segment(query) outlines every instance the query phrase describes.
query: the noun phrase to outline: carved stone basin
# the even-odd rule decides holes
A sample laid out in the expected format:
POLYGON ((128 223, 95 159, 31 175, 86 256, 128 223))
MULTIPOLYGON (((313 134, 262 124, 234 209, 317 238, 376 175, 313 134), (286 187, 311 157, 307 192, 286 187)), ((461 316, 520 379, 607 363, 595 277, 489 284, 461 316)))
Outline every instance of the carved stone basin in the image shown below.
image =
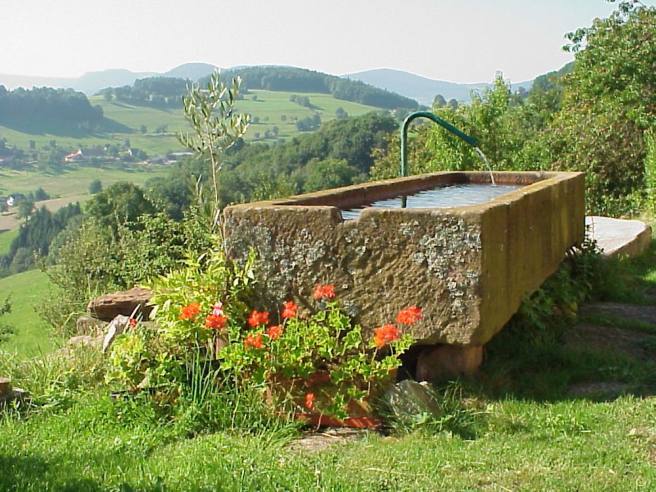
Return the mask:
POLYGON ((520 185, 517 189, 495 196, 482 203, 454 207, 404 208, 367 207, 372 203, 439 187, 461 184, 490 184, 490 174, 478 172, 444 172, 375 182, 276 200, 236 205, 225 209, 226 243, 230 257, 243 258, 252 247, 257 253, 261 307, 277 308, 283 300, 292 298, 307 303, 317 282, 334 284, 340 299, 349 312, 357 318, 366 332, 393 320, 397 311, 410 305, 422 306, 424 317, 410 329, 419 344, 484 345, 505 325, 518 308, 523 298, 535 290, 556 270, 570 248, 584 240, 584 177, 582 173, 496 172, 494 176, 498 185, 520 185), (342 211, 364 207, 353 220, 344 220, 342 211))

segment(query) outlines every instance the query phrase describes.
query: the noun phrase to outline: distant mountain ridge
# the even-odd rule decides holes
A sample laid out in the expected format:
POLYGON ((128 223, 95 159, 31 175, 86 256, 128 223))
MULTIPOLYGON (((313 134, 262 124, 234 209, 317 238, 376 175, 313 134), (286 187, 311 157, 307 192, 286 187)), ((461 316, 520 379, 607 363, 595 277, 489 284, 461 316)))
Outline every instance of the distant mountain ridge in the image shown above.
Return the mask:
POLYGON ((214 70, 218 68, 213 65, 204 63, 185 63, 163 73, 151 72, 135 72, 125 69, 111 69, 86 73, 76 78, 29 76, 5 74, 0 74, 0 85, 4 85, 8 90, 20 87, 28 88, 37 87, 70 88, 82 92, 88 95, 94 95, 102 89, 109 87, 120 87, 134 84, 135 80, 156 76, 173 77, 177 78, 190 79, 195 81, 210 74, 214 70))
MULTIPOLYGON (((447 100, 454 99, 467 102, 471 99, 471 92, 484 90, 492 85, 491 83, 458 83, 432 79, 400 70, 382 68, 347 74, 342 77, 364 82, 379 88, 394 92, 413 99, 426 106, 431 106, 435 96, 440 94, 447 100)), ((512 85, 516 89, 522 87, 529 91, 533 81, 525 81, 512 85)))
MULTIPOLYGON (((8 74, 0 74, 0 85, 4 85, 9 89, 20 87, 30 88, 46 86, 56 88, 71 88, 92 95, 107 87, 119 87, 132 85, 138 79, 156 76, 180 78, 196 81, 207 76, 219 67, 207 63, 193 62, 183 64, 161 73, 149 72, 135 72, 124 69, 112 69, 86 73, 80 77, 74 78, 12 75, 8 74)), ((382 68, 346 74, 340 78, 357 81, 416 101, 425 106, 431 106, 435 96, 439 94, 448 100, 453 99, 466 102, 470 100, 472 91, 480 91, 492 86, 492 83, 459 83, 432 79, 400 70, 382 68)), ((275 66, 238 66, 227 69, 228 73, 245 71, 265 67, 271 68, 275 66)), ((529 90, 533 84, 532 80, 512 84, 514 89, 522 88, 529 90)), ((296 67, 283 67, 291 70, 296 67)))

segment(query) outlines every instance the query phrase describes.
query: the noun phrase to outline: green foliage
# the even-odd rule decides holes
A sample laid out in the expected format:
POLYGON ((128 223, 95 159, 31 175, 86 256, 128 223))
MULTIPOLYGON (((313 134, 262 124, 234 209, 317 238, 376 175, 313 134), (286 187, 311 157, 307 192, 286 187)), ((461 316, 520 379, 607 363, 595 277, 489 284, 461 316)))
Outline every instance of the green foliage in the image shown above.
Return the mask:
POLYGON ((189 81, 180 78, 166 77, 150 77, 136 80, 132 86, 124 86, 120 87, 103 89, 98 93, 107 101, 116 100, 125 103, 134 105, 160 107, 164 108, 173 107, 179 107, 182 103, 182 99, 187 89, 189 81))
POLYGON ((93 195, 97 194, 101 192, 103 188, 102 183, 99 179, 95 179, 89 183, 89 187, 88 188, 89 194, 93 195))
POLYGON ((43 317, 60 332, 72 335, 76 316, 84 312, 89 299, 102 293, 129 288, 167 273, 181 265, 187 255, 198 256, 215 245, 202 221, 191 209, 180 223, 162 213, 138 216, 134 221, 118 224, 115 233, 108 227, 92 217, 79 224, 73 225, 62 233, 53 244, 48 261, 48 276, 58 290, 58 297, 45 300, 40 310, 43 317))
POLYGON ((205 327, 205 319, 220 301, 225 307, 225 314, 234 324, 245 319, 247 308, 245 300, 249 295, 253 281, 252 264, 253 258, 242 268, 228 262, 222 253, 216 252, 204 259, 189 259, 185 268, 178 269, 155 281, 153 285, 155 310, 151 317, 157 322, 158 332, 153 332, 139 326, 117 340, 112 349, 111 368, 107 376, 110 383, 132 390, 143 388, 158 388, 158 393, 173 397, 189 390, 188 372, 190 365, 197 364, 196 356, 197 352, 213 354, 216 349, 213 331, 205 327), (193 317, 182 319, 184 306, 192 306, 195 313, 193 317), (200 313, 204 314, 196 320, 200 313))
MULTIPOLYGON (((15 333, 15 329, 12 327, 6 324, 0 319, 0 344, 8 339, 12 335, 15 333)), ((12 305, 9 296, 0 303, 0 318, 4 315, 10 313, 12 309, 12 305)))
POLYGON ((656 61, 656 45, 653 41, 653 34, 656 30, 656 8, 632 1, 619 3, 618 8, 609 18, 595 21, 591 27, 578 30, 568 35, 571 42, 569 49, 577 54, 573 72, 565 78, 562 109, 546 139, 553 157, 554 168, 587 171, 588 209, 595 214, 635 214, 640 204, 645 187, 645 166, 646 150, 644 133, 656 118, 656 83, 653 76, 653 66, 656 61))
POLYGON ((179 141, 194 152, 199 157, 209 162, 212 180, 213 196, 212 225, 218 224, 221 205, 219 199, 219 173, 223 166, 223 154, 242 138, 248 128, 249 116, 235 111, 235 102, 238 96, 241 81, 238 77, 233 79, 230 88, 221 79, 219 73, 215 72, 210 78, 206 91, 201 90, 200 86, 194 84, 183 99, 185 116, 192 126, 193 134, 187 133, 179 133, 179 141))
POLYGON ((31 215, 30 220, 21 225, 17 235, 12 241, 7 255, 0 257, 0 275, 4 267, 10 273, 19 273, 34 266, 35 257, 44 257, 48 255, 50 246, 55 237, 72 222, 76 222, 81 213, 79 204, 74 203, 60 209, 53 214, 43 206, 31 215))
POLYGON ((346 416, 350 403, 370 397, 400 364, 399 356, 410 346, 412 339, 395 331, 388 343, 379 345, 363 338, 360 326, 353 323, 336 302, 320 303, 315 313, 305 317, 296 316, 298 307, 293 302, 286 303, 280 325, 270 325, 269 313, 253 310, 246 320, 252 301, 254 255, 242 266, 230 263, 222 253, 215 252, 203 261, 189 260, 185 267, 157 280, 153 286, 155 309, 152 316, 158 331, 138 326, 118 339, 113 347, 108 382, 131 391, 150 389, 159 401, 170 402, 184 395, 202 406, 206 395, 223 386, 251 391, 256 387, 268 394, 269 403, 282 412, 305 409, 340 417, 346 416))
POLYGON ((47 132, 54 134, 68 134, 87 133, 104 125, 103 111, 100 107, 91 105, 85 95, 70 89, 35 88, 27 90, 21 87, 9 92, 4 86, 0 85, 0 125, 33 133, 47 132))
MULTIPOLYGON (((302 186, 303 191, 308 192, 345 186, 354 183, 355 179, 359 174, 358 170, 348 164, 345 160, 331 159, 322 160, 312 159, 302 170, 302 174, 299 173, 302 180, 302 186)), ((363 176, 362 178, 363 182, 367 176, 363 176)))
POLYGON ((597 284, 603 280, 600 275, 603 261, 595 243, 586 240, 579 249, 573 249, 557 271, 535 292, 523 301, 518 312, 513 318, 504 332, 508 332, 511 336, 525 338, 528 346, 546 346, 559 343, 568 327, 572 325, 576 319, 579 305, 593 296, 597 284))
POLYGON ((145 214, 151 214, 155 212, 155 207, 140 187, 128 182, 117 182, 96 195, 86 204, 86 215, 96 221, 100 227, 109 229, 114 235, 118 234, 119 226, 129 223, 136 224, 139 217, 145 214))
POLYGON ((105 369, 105 362, 102 354, 97 348, 86 346, 75 346, 67 349, 66 353, 56 352, 38 357, 23 359, 15 355, 0 351, 0 373, 11 378, 14 385, 28 391, 30 395, 30 399, 21 410, 30 411, 39 408, 49 409, 56 408, 66 408, 77 395, 88 392, 102 383, 105 369))
POLYGON ((387 351, 378 352, 374 341, 364 339, 361 327, 353 322, 342 310, 336 301, 319 305, 316 312, 307 318, 295 316, 284 320, 282 324, 267 329, 265 322, 244 330, 243 326, 230 324, 225 337, 227 344, 218 354, 221 371, 232 380, 267 388, 276 407, 298 412, 310 411, 343 418, 348 416, 349 406, 354 400, 362 403, 389 381, 391 372, 401 365, 399 356, 409 348, 412 338, 406 334, 386 345, 387 351))
POLYGON ((645 134, 647 150, 644 167, 646 195, 646 202, 647 208, 652 215, 652 216, 656 216, 656 127, 655 127, 645 134))
POLYGON ((347 101, 352 101, 384 109, 417 109, 419 105, 415 100, 357 81, 299 68, 289 67, 256 66, 227 70, 224 75, 231 77, 240 76, 247 90, 260 89, 277 91, 306 92, 332 94, 335 98, 347 101))

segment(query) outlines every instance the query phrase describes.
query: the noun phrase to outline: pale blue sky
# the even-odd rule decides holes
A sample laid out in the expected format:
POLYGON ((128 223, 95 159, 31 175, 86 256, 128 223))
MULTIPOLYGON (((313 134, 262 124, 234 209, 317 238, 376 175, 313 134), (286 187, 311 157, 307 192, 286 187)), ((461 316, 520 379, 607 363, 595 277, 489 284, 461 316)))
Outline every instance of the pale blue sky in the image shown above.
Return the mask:
MULTIPOLYGON (((294 0, 263 1, 241 0, 0 0, 0 73, 54 76, 76 76, 88 71, 110 68, 125 68, 136 71, 164 71, 184 62, 203 61, 221 66, 275 64, 300 66, 336 74, 383 67, 401 69, 433 78, 463 82, 490 81, 497 70, 517 82, 560 67, 572 58, 561 50, 566 32, 590 24, 594 18, 607 16, 614 7, 603 0, 294 0)), ((652 6, 656 0, 646 0, 652 6)))

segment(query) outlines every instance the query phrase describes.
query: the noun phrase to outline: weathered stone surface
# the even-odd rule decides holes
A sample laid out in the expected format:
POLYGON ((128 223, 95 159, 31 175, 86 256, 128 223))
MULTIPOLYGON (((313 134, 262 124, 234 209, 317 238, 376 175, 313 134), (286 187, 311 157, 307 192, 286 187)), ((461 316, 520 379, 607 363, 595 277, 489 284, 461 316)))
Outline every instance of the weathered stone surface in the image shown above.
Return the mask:
POLYGON ((472 376, 477 372, 483 360, 483 346, 475 346, 437 345, 433 347, 428 347, 421 351, 417 359, 416 378, 418 381, 441 382, 463 376, 472 376))
POLYGON ((8 378, 1 377, 3 378, 0 378, 0 397, 5 396, 11 393, 12 389, 11 380, 8 378))
POLYGON ((125 332, 130 326, 129 320, 131 319, 127 316, 122 315, 118 315, 110 322, 106 333, 102 342, 102 351, 103 353, 108 351, 117 336, 125 332))
POLYGON ((424 414, 432 415, 437 417, 442 413, 439 405, 437 396, 431 386, 426 382, 419 382, 407 379, 391 386, 387 391, 383 397, 389 411, 394 415, 401 418, 424 414))
POLYGON ((93 317, 105 321, 111 321, 118 315, 128 316, 141 314, 146 320, 153 308, 147 305, 152 296, 152 292, 147 289, 136 287, 135 288, 125 291, 104 295, 90 301, 87 309, 93 317))
POLYGON ((79 335, 87 335, 92 336, 104 333, 108 324, 108 322, 95 318, 91 316, 82 316, 77 319, 76 324, 76 333, 79 335))
POLYGON ((596 241, 604 256, 609 257, 625 256, 630 257, 638 256, 648 250, 652 240, 652 230, 650 226, 641 221, 635 220, 627 220, 595 216, 586 217, 587 236, 596 241))
POLYGON ((436 209, 365 209, 358 220, 342 221, 340 210, 445 184, 488 181, 488 173, 437 173, 428 175, 364 184, 279 200, 238 205, 226 208, 226 241, 229 253, 234 258, 244 258, 251 247, 257 250, 260 298, 270 308, 277 308, 284 299, 294 298, 302 304, 308 302, 317 283, 333 283, 345 308, 355 316, 369 336, 375 327, 393 320, 397 311, 410 305, 422 306, 425 317, 409 330, 418 341, 429 344, 483 345, 499 331, 516 311, 524 296, 538 288, 547 277, 555 271, 570 247, 582 241, 584 236, 584 181, 581 173, 494 173, 498 183, 528 185, 481 205, 436 209))

